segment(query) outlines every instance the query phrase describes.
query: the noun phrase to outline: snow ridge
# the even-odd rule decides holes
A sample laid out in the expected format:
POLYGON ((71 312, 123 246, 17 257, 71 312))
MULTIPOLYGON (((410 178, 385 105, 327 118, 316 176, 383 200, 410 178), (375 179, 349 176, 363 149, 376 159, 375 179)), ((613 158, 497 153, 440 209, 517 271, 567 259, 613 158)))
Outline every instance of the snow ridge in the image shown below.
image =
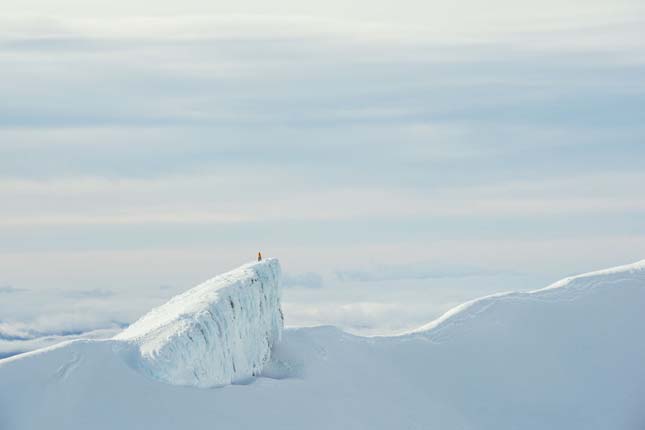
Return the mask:
POLYGON ((280 303, 280 266, 277 259, 268 259, 260 262, 247 264, 230 272, 215 277, 173 298, 165 304, 152 310, 113 339, 125 342, 130 347, 125 349, 127 360, 132 366, 154 378, 171 384, 210 387, 244 381, 260 373, 263 367, 270 359, 272 347, 280 340, 283 327, 283 319, 280 303))
POLYGON ((453 327, 459 326, 487 311, 492 307, 508 301, 517 300, 564 301, 575 300, 580 294, 586 294, 594 288, 611 285, 645 285, 645 259, 634 263, 565 278, 548 286, 534 291, 499 293, 472 300, 459 305, 451 309, 435 320, 401 335, 414 334, 421 334, 438 343, 445 339, 445 332, 453 327))

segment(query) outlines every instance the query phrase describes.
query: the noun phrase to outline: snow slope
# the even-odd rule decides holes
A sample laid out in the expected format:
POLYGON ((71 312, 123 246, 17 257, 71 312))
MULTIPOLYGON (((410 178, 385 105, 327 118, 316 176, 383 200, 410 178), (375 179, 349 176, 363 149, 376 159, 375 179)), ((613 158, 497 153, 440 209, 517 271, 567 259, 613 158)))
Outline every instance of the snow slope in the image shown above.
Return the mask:
POLYGON ((258 374, 269 359, 273 345, 280 340, 283 324, 280 302, 280 267, 277 259, 269 259, 261 262, 249 264, 205 282, 175 297, 165 304, 151 311, 114 338, 125 343, 124 351, 131 365, 156 379, 172 384, 205 387, 213 387, 247 379, 258 374))
POLYGON ((286 329, 261 377, 248 384, 206 389, 165 384, 138 372, 123 356, 124 340, 75 341, 0 361, 0 429, 162 429, 195 428, 246 429, 256 428, 307 429, 563 429, 643 430, 645 426, 645 294, 645 261, 636 264, 567 279, 533 293, 513 293, 488 297, 465 304, 419 330, 402 336, 366 338, 349 335, 331 327, 286 329))

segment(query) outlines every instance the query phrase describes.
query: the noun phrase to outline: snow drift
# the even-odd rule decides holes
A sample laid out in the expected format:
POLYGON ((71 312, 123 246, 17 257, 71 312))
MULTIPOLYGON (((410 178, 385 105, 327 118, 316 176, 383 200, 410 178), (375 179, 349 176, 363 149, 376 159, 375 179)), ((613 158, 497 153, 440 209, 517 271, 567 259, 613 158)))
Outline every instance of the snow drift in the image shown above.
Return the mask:
MULTIPOLYGON (((368 338, 350 335, 332 327, 286 329, 259 377, 252 384, 216 389, 198 389, 164 384, 135 372, 121 357, 131 346, 154 375, 176 373, 191 384, 198 380, 166 359, 187 365, 210 348, 199 340, 201 333, 192 321, 184 331, 179 314, 190 320, 213 306, 225 306, 218 310, 227 314, 225 294, 233 294, 237 287, 204 294, 204 300, 182 300, 186 313, 175 311, 175 305, 166 305, 171 318, 156 312, 142 320, 117 339, 104 341, 74 341, 0 361, 0 428, 15 430, 42 429, 80 430, 208 428, 352 429, 533 430, 645 430, 645 284, 645 261, 635 264, 567 279, 539 291, 491 296, 462 305, 420 330, 400 336, 368 338), (166 356, 152 353, 162 346, 173 344, 166 356), (178 329, 165 331, 166 323, 178 329)), ((255 268, 248 266, 232 277, 255 288, 255 268)), ((266 283, 270 283, 278 263, 264 263, 266 283)), ((238 330, 238 318, 228 314, 231 330, 238 330)), ((216 365, 223 353, 216 352, 211 364, 216 365)), ((253 348, 248 357, 265 357, 253 348)), ((222 345, 233 345, 234 339, 222 340, 222 345)), ((205 357, 195 369, 209 364, 205 357)), ((248 374, 253 374, 252 365, 246 365, 248 374)), ((279 330, 278 314, 272 314, 279 330)), ((228 286, 237 282, 219 281, 228 286)))
POLYGON ((151 311, 114 338, 128 343, 129 360, 134 366, 154 378, 171 384, 210 387, 242 381, 258 374, 269 360, 272 347, 280 340, 283 321, 280 305, 280 267, 277 259, 269 259, 261 262, 249 264, 205 282, 175 297, 165 304, 151 311))

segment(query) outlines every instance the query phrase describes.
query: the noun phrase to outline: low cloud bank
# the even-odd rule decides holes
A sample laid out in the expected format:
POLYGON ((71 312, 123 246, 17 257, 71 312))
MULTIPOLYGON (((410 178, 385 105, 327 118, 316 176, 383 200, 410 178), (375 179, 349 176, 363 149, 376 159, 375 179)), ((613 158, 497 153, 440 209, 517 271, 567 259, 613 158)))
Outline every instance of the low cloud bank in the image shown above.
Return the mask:
POLYGON ((293 274, 283 274, 283 280, 282 285, 288 288, 292 287, 311 288, 322 288, 324 285, 323 278, 320 274, 312 272, 305 272, 307 273, 293 274))
POLYGON ((336 272, 336 276, 340 281, 359 282, 391 281, 402 280, 439 279, 446 278, 457 278, 477 276, 493 276, 507 273, 482 268, 474 266, 449 265, 445 266, 422 263, 402 265, 384 265, 378 266, 365 270, 341 270, 336 272))

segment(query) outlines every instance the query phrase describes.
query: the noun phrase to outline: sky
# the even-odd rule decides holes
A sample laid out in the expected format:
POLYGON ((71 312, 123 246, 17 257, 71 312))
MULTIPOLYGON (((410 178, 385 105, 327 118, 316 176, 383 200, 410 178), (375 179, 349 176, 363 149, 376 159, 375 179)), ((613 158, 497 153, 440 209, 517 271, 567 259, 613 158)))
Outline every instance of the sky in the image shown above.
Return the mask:
POLYGON ((645 4, 640 1, 471 1, 290 1, 81 1, 7 0, 0 7, 0 349, 30 348, 31 339, 116 331, 176 293, 254 258, 258 250, 281 260, 285 277, 284 306, 288 325, 335 324, 358 334, 391 333, 421 325, 461 302, 494 292, 540 288, 565 276, 645 259, 645 4))

